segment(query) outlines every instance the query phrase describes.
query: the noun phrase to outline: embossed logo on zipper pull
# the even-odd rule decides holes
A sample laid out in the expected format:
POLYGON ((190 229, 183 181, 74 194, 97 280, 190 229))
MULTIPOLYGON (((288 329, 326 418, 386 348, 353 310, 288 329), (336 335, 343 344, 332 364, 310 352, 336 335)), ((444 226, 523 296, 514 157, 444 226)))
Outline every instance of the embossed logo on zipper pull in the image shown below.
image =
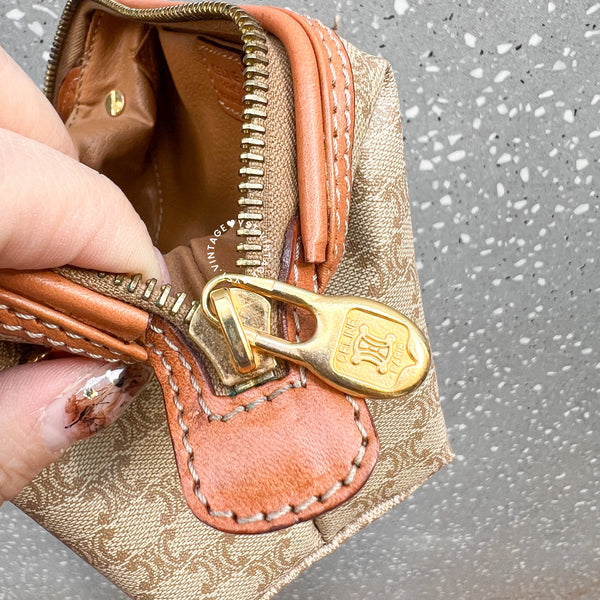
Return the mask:
POLYGON ((365 397, 382 398, 400 396, 416 388, 426 376, 430 363, 430 351, 424 335, 414 323, 401 313, 381 303, 369 299, 350 296, 329 296, 316 294, 279 281, 243 275, 222 275, 209 281, 203 292, 202 305, 204 312, 211 323, 219 325, 211 298, 219 286, 246 289, 268 298, 292 304, 310 311, 316 319, 315 332, 309 340, 302 342, 292 342, 250 327, 244 327, 245 338, 255 348, 305 366, 316 375, 344 392, 365 397))

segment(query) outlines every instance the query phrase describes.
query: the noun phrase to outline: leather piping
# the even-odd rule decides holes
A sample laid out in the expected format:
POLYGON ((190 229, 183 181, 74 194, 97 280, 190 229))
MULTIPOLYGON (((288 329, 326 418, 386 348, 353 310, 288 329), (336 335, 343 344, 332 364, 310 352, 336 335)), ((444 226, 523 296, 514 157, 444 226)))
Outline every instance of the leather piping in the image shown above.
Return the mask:
POLYGON ((62 349, 71 353, 114 362, 118 361, 129 362, 139 361, 144 363, 148 357, 146 350, 140 345, 126 343, 54 310, 13 293, 0 289, 0 328, 13 337, 17 337, 28 343, 33 343, 62 349))
POLYGON ((0 287, 64 313, 89 326, 108 332, 113 336, 127 342, 135 341, 144 335, 148 324, 148 314, 142 310, 83 287, 51 271, 26 271, 0 270, 0 287))
POLYGON ((328 210, 329 214, 327 255, 325 262, 318 267, 319 282, 318 291, 322 291, 342 258, 345 238, 347 233, 351 191, 351 170, 354 127, 354 84, 350 62, 345 49, 337 35, 318 21, 307 16, 302 16, 285 9, 304 29, 312 42, 317 60, 322 92, 321 91, 324 119, 324 135, 327 158, 328 210))
POLYGON ((299 207, 301 225, 303 233, 305 255, 308 262, 315 263, 325 262, 327 239, 327 194, 325 174, 325 149, 323 139, 323 112, 319 73, 314 47, 302 26, 286 12, 276 8, 256 6, 243 6, 245 10, 257 19, 265 29, 280 39, 287 51, 292 71, 296 122, 299 207))

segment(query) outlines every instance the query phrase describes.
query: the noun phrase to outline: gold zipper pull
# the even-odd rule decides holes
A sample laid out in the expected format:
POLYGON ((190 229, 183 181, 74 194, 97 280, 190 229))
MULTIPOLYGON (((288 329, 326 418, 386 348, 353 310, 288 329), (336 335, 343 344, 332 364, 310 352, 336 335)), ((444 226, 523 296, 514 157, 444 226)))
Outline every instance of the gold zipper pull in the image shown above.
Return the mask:
POLYGON ((211 299, 219 286, 246 289, 268 298, 296 305, 309 311, 316 317, 316 327, 313 336, 305 342, 292 342, 250 327, 244 327, 245 339, 256 348, 305 366, 316 375, 342 391, 364 397, 383 398, 400 396, 416 388, 426 376, 430 363, 430 351, 425 337, 416 325, 401 313, 381 303, 369 299, 350 296, 329 296, 316 294, 279 281, 251 276, 225 274, 209 280, 203 292, 202 309, 212 325, 219 326, 219 320, 213 312, 211 299))
POLYGON ((242 373, 247 373, 256 369, 256 363, 253 351, 247 337, 239 315, 234 305, 228 289, 221 288, 213 291, 210 297, 212 304, 218 319, 223 334, 227 341, 231 357, 238 371, 242 373))

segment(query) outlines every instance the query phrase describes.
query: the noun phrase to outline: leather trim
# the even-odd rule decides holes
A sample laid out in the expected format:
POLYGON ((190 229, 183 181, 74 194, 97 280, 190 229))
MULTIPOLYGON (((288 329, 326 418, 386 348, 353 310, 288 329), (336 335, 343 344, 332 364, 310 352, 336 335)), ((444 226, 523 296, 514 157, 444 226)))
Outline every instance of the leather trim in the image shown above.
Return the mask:
POLYGON ((319 282, 318 290, 322 292, 341 259, 347 230, 351 191, 355 104, 354 99, 354 83, 350 62, 344 46, 337 34, 318 21, 286 9, 271 7, 244 6, 265 28, 281 40, 288 54, 292 69, 296 112, 297 152, 299 187, 299 210, 305 262, 320 264, 318 272, 319 282), (323 178, 315 188, 306 190, 301 184, 304 170, 323 178), (326 172, 310 164, 305 155, 308 149, 308 158, 321 160, 321 135, 325 142, 323 159, 326 166, 326 172), (307 119, 314 125, 323 126, 320 135, 302 124, 307 119), (312 47, 311 60, 307 61, 304 54, 308 51, 306 39, 312 47), (319 84, 318 97, 313 88, 319 84), (326 253, 321 252, 326 239, 326 253), (327 210, 327 221, 323 216, 323 210, 327 210), (316 101, 321 103, 320 110, 316 105, 316 101), (327 193, 321 196, 324 186, 327 193), (317 73, 313 68, 316 61, 317 73))
POLYGON ((287 51, 292 73, 296 122, 296 136, 298 175, 299 212, 304 238, 304 249, 308 262, 319 263, 325 261, 327 241, 327 191, 325 169, 325 156, 323 114, 319 73, 314 47, 300 24, 289 14, 276 8, 257 6, 242 6, 246 11, 257 19, 265 29, 280 39, 287 51))
POLYGON ((145 362, 148 358, 146 350, 138 344, 128 344, 52 309, 8 291, 0 290, 0 332, 14 338, 18 338, 27 343, 33 343, 67 351, 71 353, 112 362, 131 362, 138 361, 145 362))
MULTIPOLYGON (((328 239, 326 260, 318 267, 319 291, 323 291, 328 281, 342 258, 347 231, 350 206, 352 173, 352 155, 355 117, 354 82, 350 61, 345 48, 337 34, 317 20, 306 16, 299 15, 287 9, 283 9, 302 26, 312 42, 319 69, 324 120, 324 134, 327 162, 328 216, 328 239)), ((314 262, 310 260, 305 257, 306 262, 314 262)))
POLYGON ((143 337, 148 325, 148 314, 144 311, 120 301, 83 287, 51 271, 28 271, 0 270, 0 287, 50 307, 92 327, 108 333, 126 342, 131 342, 143 337))
POLYGON ((186 501, 196 516, 209 525, 229 533, 257 533, 275 530, 312 518, 338 505, 353 495, 364 485, 376 462, 379 445, 365 401, 339 393, 307 373, 303 375, 294 366, 286 378, 263 385, 231 398, 217 397, 212 394, 194 357, 172 328, 158 317, 153 316, 147 338, 150 360, 162 387, 179 472, 186 501))
POLYGON ((79 83, 83 70, 82 66, 77 66, 70 70, 63 79, 59 88, 55 106, 63 122, 67 121, 75 104, 79 83))

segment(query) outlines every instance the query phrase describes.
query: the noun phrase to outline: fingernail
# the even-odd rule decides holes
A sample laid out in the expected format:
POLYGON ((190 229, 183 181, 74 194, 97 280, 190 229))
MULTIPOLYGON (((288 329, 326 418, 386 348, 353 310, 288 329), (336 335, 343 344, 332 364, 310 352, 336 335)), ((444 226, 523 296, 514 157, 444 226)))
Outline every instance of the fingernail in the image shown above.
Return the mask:
POLYGON ((53 451, 62 450, 77 440, 84 439, 109 426, 120 416, 131 402, 142 390, 149 381, 152 371, 143 364, 126 365, 119 363, 113 365, 105 364, 80 378, 62 392, 58 398, 48 406, 43 417, 44 436, 49 449, 53 451))
POLYGON ((161 276, 162 284, 167 284, 171 283, 171 278, 164 258, 162 254, 158 248, 154 247, 154 251, 160 267, 161 276))

